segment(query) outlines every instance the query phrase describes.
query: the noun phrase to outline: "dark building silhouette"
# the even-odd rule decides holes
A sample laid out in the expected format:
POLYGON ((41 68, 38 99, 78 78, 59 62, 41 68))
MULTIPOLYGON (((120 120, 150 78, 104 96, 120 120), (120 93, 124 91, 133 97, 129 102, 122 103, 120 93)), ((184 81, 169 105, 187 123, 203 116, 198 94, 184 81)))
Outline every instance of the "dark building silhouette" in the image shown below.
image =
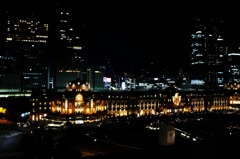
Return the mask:
POLYGON ((86 75, 84 63, 83 51, 85 47, 83 35, 85 31, 85 13, 83 8, 77 8, 78 14, 76 14, 76 8, 72 5, 67 5, 67 3, 52 2, 50 3, 43 3, 47 6, 41 5, 35 8, 25 7, 19 7, 18 11, 9 8, 1 9, 1 31, 2 35, 0 40, 1 44, 0 53, 0 69, 1 73, 0 80, 0 86, 2 91, 15 91, 20 92, 25 91, 31 91, 34 89, 56 89, 60 91, 65 89, 66 82, 79 76, 82 78, 86 79, 86 75), (82 10, 82 15, 78 12, 82 10))
POLYGON ((66 3, 56 3, 56 13, 55 22, 53 25, 55 30, 53 35, 54 37, 54 55, 56 62, 53 66, 55 66, 55 75, 53 81, 53 87, 60 91, 64 91, 65 89, 66 82, 70 80, 79 76, 82 78, 86 79, 84 71, 86 70, 84 64, 84 54, 85 45, 84 40, 85 26, 86 28, 85 21, 85 15, 84 8, 77 8, 78 14, 76 14, 76 8, 66 3))
POLYGON ((48 23, 42 20, 31 11, 27 12, 14 12, 11 10, 2 12, 3 19, 1 19, 3 24, 1 29, 4 33, 2 34, 3 36, 0 55, 1 64, 0 65, 0 71, 1 75, 0 77, 1 85, 0 83, 1 90, 15 91, 19 92, 20 91, 25 92, 30 91, 34 89, 46 89, 48 79, 47 75, 48 69, 48 59, 49 55, 48 48, 48 23))
POLYGON ((191 46, 190 60, 191 64, 191 78, 199 80, 204 82, 204 87, 210 89, 215 89, 222 88, 224 84, 224 80, 225 68, 226 51, 224 35, 223 30, 223 20, 219 18, 208 18, 198 18, 193 22, 192 27, 190 42, 191 46))

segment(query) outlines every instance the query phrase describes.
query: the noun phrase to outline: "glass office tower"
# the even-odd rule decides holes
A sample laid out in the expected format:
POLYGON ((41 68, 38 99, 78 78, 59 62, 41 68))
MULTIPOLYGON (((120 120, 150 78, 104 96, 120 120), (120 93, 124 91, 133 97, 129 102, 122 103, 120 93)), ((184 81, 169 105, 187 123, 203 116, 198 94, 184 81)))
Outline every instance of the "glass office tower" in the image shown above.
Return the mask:
POLYGON ((54 86, 59 91, 65 91, 66 87, 66 81, 70 81, 80 76, 81 79, 85 80, 83 76, 84 66, 84 54, 83 56, 85 46, 84 42, 85 22, 85 13, 83 8, 74 8, 74 5, 61 3, 57 3, 56 13, 55 30, 54 34, 55 40, 55 55, 56 59, 55 70, 55 79, 52 81, 55 81, 54 86))
POLYGON ((223 20, 216 18, 208 19, 210 18, 197 18, 192 25, 191 38, 190 37, 191 47, 190 59, 191 65, 191 78, 194 79, 196 85, 197 84, 202 85, 202 88, 207 89, 213 89, 211 90, 223 88, 226 69, 225 65, 226 59, 226 53, 224 37, 223 32, 223 20))
POLYGON ((10 91, 18 91, 27 92, 31 91, 35 89, 46 89, 47 85, 48 57, 48 23, 43 21, 30 11, 25 13, 19 12, 15 12, 7 11, 2 14, 4 17, 2 20, 2 25, 4 41, 2 41, 0 56, 1 62, 1 86, 0 84, 1 90, 10 91))

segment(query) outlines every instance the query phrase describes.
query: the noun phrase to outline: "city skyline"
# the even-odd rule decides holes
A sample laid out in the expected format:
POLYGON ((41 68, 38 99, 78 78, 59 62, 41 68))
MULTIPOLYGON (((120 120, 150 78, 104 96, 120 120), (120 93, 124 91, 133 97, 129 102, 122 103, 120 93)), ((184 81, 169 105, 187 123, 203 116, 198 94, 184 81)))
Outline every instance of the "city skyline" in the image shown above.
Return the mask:
MULTIPOLYGON (((86 2, 79 4, 75 3, 71 4, 67 5, 73 7, 77 20, 77 24, 80 20, 80 17, 84 17, 80 13, 82 14, 82 9, 86 10, 86 17, 85 21, 87 26, 85 38, 86 42, 86 48, 85 52, 87 64, 100 65, 106 65, 109 61, 116 72, 120 72, 124 71, 129 72, 133 68, 144 67, 152 63, 156 64, 158 67, 176 70, 180 68, 187 69, 189 65, 190 51, 190 44, 189 40, 190 36, 190 28, 193 18, 200 17, 223 17, 225 28, 225 40, 239 40, 238 24, 234 20, 238 17, 233 7, 230 11, 223 10, 223 5, 221 4, 215 6, 203 3, 199 5, 191 4, 181 7, 177 4, 173 5, 169 3, 162 5, 157 5, 157 3, 140 3, 136 4, 118 3, 95 3, 95 5, 91 5, 86 2)), ((23 11, 30 8, 26 3, 30 5, 31 10, 35 10, 45 15, 53 15, 52 7, 54 2, 39 1, 28 3, 23 1, 15 3, 19 6, 18 10, 23 11), (46 13, 41 12, 43 8, 46 13)), ((9 8, 11 3, 5 5, 9 8)))
MULTIPOLYGON (((116 62, 116 66, 121 67, 121 58, 115 58, 111 55, 115 54, 128 56, 128 59, 126 56, 124 63, 132 63, 136 66, 146 66, 146 64, 155 63, 160 67, 177 70, 180 68, 186 69, 189 67, 190 63, 189 64, 191 50, 190 49, 191 25, 195 18, 219 18, 223 19, 224 27, 224 36, 225 42, 239 41, 240 38, 238 29, 238 25, 236 21, 237 15, 234 10, 224 12, 221 7, 215 6, 215 7, 203 4, 198 6, 190 5, 188 10, 187 7, 181 8, 174 6, 170 9, 167 5, 167 12, 156 5, 140 4, 134 7, 130 6, 124 6, 122 10, 121 7, 109 8, 96 17, 106 17, 97 23, 96 22, 90 23, 90 27, 92 26, 91 34, 88 38, 91 40, 90 47, 86 48, 92 52, 97 51, 101 53, 106 51, 106 57, 116 62), (101 46, 103 43, 110 44, 110 47, 101 46), (112 15, 108 15, 107 13, 112 13, 112 15), (124 9, 124 13, 120 12, 124 9), (100 39, 105 36, 107 38, 100 39), (116 18, 111 19, 111 16, 116 18), (186 12, 183 10, 187 8, 186 12), (121 48, 118 50, 115 48, 121 48)), ((101 58, 99 55, 97 59, 101 58)))

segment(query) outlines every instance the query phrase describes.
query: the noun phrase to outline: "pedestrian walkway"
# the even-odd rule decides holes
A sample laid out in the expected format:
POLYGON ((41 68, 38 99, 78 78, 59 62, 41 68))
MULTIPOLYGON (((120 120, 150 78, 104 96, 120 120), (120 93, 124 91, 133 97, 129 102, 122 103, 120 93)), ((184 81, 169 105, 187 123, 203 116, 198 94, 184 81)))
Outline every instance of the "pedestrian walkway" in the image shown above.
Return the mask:
POLYGON ((14 125, 14 123, 5 119, 0 119, 0 142, 1 142, 7 139, 16 135, 18 135, 22 133, 24 132, 19 129, 16 128, 18 127, 14 125))
POLYGON ((0 142, 1 142, 7 139, 16 135, 18 135, 24 132, 18 131, 4 127, 0 125, 0 142))
POLYGON ((13 152, 11 153, 0 153, 0 159, 27 159, 25 157, 25 153, 23 152, 13 152))

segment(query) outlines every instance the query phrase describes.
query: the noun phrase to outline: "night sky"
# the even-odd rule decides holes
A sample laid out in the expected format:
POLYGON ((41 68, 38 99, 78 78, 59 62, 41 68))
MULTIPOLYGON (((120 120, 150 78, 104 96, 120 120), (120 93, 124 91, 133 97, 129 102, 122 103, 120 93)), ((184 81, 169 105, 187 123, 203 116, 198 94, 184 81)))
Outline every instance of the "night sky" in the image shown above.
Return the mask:
MULTIPOLYGON (((85 52, 86 56, 86 63, 100 65, 104 65, 108 62, 110 62, 115 71, 128 71, 133 67, 137 69, 140 67, 144 67, 152 62, 160 67, 164 67, 169 69, 182 68, 187 69, 189 64, 189 49, 190 25, 193 18, 197 16, 204 17, 223 17, 225 22, 225 37, 228 39, 240 39, 239 23, 240 17, 238 13, 237 4, 214 4, 206 3, 201 1, 188 3, 170 1, 162 3, 157 1, 127 2, 122 1, 106 2, 101 1, 89 3, 81 1, 73 1, 74 9, 77 15, 82 13, 78 10, 84 6, 86 13, 86 24, 87 28, 86 33, 86 48, 85 52)), ((30 4, 34 9, 42 10, 38 8, 43 7, 51 13, 51 9, 49 6, 47 1, 34 1, 30 4)), ((24 6, 25 2, 18 1, 18 6, 24 6)))
POLYGON ((228 5, 227 3, 221 4, 213 4, 196 2, 196 3, 187 4, 171 2, 160 4, 157 2, 147 2, 139 2, 135 4, 131 4, 123 3, 106 5, 102 4, 94 7, 88 6, 88 35, 89 46, 87 48, 87 53, 92 57, 93 53, 96 58, 92 60, 98 64, 99 59, 102 59, 100 63, 105 60, 107 61, 111 61, 116 71, 121 70, 129 71, 132 67, 136 68, 143 67, 153 62, 160 68, 165 68, 171 70, 178 70, 179 68, 188 69, 189 65, 190 45, 189 41, 191 24, 194 18, 199 17, 222 17, 225 23, 225 39, 240 39, 238 19, 240 21, 240 17, 234 4, 228 5))

